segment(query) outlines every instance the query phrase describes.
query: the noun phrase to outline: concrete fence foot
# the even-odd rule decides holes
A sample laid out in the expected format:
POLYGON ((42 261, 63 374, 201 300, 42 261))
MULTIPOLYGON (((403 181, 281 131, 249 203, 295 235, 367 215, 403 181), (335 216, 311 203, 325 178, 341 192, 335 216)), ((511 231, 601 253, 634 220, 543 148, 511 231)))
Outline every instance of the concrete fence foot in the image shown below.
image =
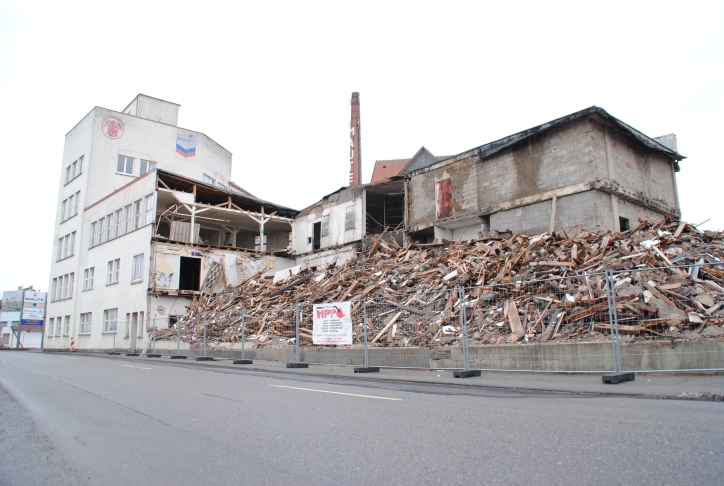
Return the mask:
POLYGON ((380 372, 380 368, 378 367, 355 367, 354 369, 354 373, 367 373, 380 372))
POLYGON ((196 361, 214 361, 216 360, 212 357, 208 357, 200 356, 195 358, 196 361))
POLYGON ((253 364, 253 362, 252 360, 244 359, 235 359, 237 360, 233 360, 233 364, 253 364))
POLYGON ((185 359, 188 357, 184 355, 172 355, 171 357, 170 355, 170 359, 185 359))
POLYGON ((108 352, 108 355, 119 355, 122 353, 118 352, 108 352))
POLYGON ((127 353, 124 355, 129 356, 138 356, 141 354, 137 353, 127 353))
POLYGON ((147 354, 144 356, 151 358, 160 358, 161 356, 162 355, 158 354, 150 353, 152 354, 147 354))
POLYGON ((287 368, 308 368, 309 366, 309 364, 308 363, 296 362, 289 362, 285 364, 287 368))
POLYGON ((602 380, 604 384, 616 384, 631 381, 635 381, 635 372, 629 372, 625 373, 615 373, 604 375, 602 376, 602 380))
POLYGON ((453 376, 456 378, 460 378, 477 377, 481 376, 481 371, 479 370, 457 370, 459 371, 454 371, 453 376))

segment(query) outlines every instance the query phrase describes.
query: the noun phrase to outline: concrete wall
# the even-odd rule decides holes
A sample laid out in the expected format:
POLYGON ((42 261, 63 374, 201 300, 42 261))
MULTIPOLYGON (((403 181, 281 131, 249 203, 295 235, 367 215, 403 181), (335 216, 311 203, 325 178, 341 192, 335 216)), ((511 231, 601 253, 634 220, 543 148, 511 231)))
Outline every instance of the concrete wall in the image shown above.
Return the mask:
POLYGON ((634 226, 640 216, 653 220, 662 218, 666 207, 676 208, 676 190, 671 161, 609 129, 607 145, 603 124, 587 118, 547 130, 482 160, 478 160, 476 148, 423 172, 413 173, 408 186, 408 230, 415 232, 435 225, 435 237, 457 238, 462 227, 467 228, 465 239, 476 238, 478 230, 486 233, 486 220, 480 226, 477 216, 489 217, 490 230, 538 233, 550 230, 552 198, 558 196, 556 227, 565 229, 578 225, 589 231, 618 230, 618 216, 628 218, 634 226), (452 181, 452 217, 436 220, 436 182, 447 178, 452 181), (594 190, 598 181, 609 181, 609 186, 619 185, 627 197, 616 194, 612 197, 609 189, 594 190), (654 200, 643 204, 642 199, 654 200))
POLYGON ((315 204, 301 211, 294 221, 294 251, 298 254, 312 251, 312 244, 310 240, 313 234, 313 223, 322 222, 324 218, 329 218, 329 235, 321 237, 321 249, 329 248, 335 246, 361 240, 365 233, 364 206, 364 189, 360 187, 344 189, 315 204), (355 214, 355 228, 351 230, 345 230, 345 220, 348 207, 352 207, 355 214))
MULTIPOLYGON (((204 134, 181 128, 97 107, 85 118, 92 118, 90 129, 84 119, 82 132, 78 138, 92 139, 92 149, 85 153, 90 177, 86 202, 90 204, 126 184, 139 175, 140 159, 156 162, 158 168, 201 181, 205 173, 228 187, 231 174, 231 154, 204 134), (184 157, 176 152, 176 134, 193 135, 197 140, 196 155, 192 157, 184 157), (107 138, 101 130, 101 122, 109 116, 118 119, 124 126, 123 136, 116 139, 107 138), (135 158, 133 175, 120 174, 116 172, 118 154, 135 158)), ((79 130, 80 126, 73 129, 69 135, 75 136, 74 132, 79 130)))

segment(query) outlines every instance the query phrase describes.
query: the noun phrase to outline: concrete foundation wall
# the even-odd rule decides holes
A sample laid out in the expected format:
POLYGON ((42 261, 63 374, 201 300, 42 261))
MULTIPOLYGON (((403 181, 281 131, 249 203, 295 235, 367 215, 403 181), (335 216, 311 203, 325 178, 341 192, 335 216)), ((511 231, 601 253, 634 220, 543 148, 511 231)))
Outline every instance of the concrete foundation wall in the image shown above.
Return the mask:
MULTIPOLYGON (((596 372, 609 372, 613 370, 612 346, 608 341, 591 343, 561 343, 518 345, 489 345, 469 348, 470 368, 475 369, 565 372, 569 371, 596 372)), ((622 371, 705 370, 724 369, 724 338, 703 341, 672 344, 655 342, 621 345, 622 371)), ((455 369, 464 368, 463 347, 455 347, 434 349, 424 348, 380 348, 370 347, 369 352, 369 366, 435 369, 455 369)), ((332 347, 304 347, 300 349, 300 361, 311 363, 360 366, 364 364, 364 347, 360 345, 332 347)), ((293 345, 277 348, 256 348, 256 344, 246 343, 245 355, 247 359, 290 362, 295 360, 295 350, 293 345)), ((241 358, 241 343, 223 343, 216 346, 209 346, 206 353, 210 356, 229 358, 241 358)), ((175 341, 158 341, 155 350, 161 354, 176 354, 177 345, 175 341)), ((182 343, 180 354, 190 356, 203 356, 203 349, 190 349, 188 343, 182 343)))

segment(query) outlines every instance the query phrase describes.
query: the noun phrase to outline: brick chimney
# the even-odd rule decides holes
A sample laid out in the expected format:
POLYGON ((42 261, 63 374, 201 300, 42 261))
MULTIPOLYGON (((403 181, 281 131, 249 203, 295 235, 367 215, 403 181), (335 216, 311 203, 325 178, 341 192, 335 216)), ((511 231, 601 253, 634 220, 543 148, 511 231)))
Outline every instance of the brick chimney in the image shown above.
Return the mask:
POLYGON ((360 108, 359 93, 353 91, 351 101, 351 112, 350 135, 350 163, 349 186, 357 186, 362 183, 361 162, 361 135, 360 108))

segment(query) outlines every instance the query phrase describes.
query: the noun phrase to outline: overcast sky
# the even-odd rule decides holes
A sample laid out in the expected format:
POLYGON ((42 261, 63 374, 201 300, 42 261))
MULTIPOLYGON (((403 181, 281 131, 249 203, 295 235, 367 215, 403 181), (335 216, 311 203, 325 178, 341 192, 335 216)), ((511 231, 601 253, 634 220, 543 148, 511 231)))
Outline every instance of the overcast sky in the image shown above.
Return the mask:
POLYGON ((180 104, 179 126, 203 132, 233 153, 233 180, 257 196, 299 210, 344 185, 348 178, 350 94, 359 90, 361 98, 363 181, 369 181, 374 160, 411 157, 423 144, 436 155, 452 155, 596 104, 649 136, 676 133, 684 160, 677 175, 684 219, 708 229, 724 228, 721 139, 724 99, 724 4, 715 2, 393 2, 212 2, 97 1, 37 2, 0 0, 0 129, 3 158, 0 197, 0 290, 12 290, 23 284, 47 291, 54 232, 55 209, 65 134, 95 106, 121 111, 139 92, 180 104))

